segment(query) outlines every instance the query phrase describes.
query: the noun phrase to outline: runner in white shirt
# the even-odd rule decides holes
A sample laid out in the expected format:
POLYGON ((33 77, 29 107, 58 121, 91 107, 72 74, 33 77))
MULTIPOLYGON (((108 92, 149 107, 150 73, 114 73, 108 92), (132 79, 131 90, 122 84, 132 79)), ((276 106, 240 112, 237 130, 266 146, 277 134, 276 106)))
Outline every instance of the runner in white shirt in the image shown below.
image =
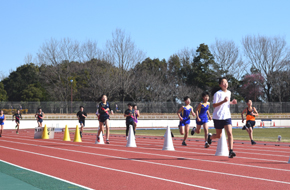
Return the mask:
POLYGON ((212 140, 213 139, 217 139, 221 138, 222 130, 224 127, 227 133, 229 149, 229 158, 233 158, 237 155, 233 152, 233 141, 232 126, 230 109, 230 105, 233 104, 237 104, 237 100, 235 99, 234 98, 231 102, 230 100, 231 96, 231 92, 227 90, 228 86, 228 82, 226 78, 224 77, 219 79, 219 86, 222 88, 214 94, 213 103, 214 110, 213 114, 214 126, 216 130, 216 134, 213 134, 209 133, 208 138, 208 143, 211 144, 212 140))

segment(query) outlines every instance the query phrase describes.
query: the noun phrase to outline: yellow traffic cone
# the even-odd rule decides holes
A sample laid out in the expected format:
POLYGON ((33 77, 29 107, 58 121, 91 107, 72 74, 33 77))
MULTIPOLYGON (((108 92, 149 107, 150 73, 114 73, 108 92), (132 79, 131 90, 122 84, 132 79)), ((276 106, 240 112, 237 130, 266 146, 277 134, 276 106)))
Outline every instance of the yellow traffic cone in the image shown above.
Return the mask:
POLYGON ((63 141, 71 141, 71 140, 68 127, 67 126, 66 124, 65 129, 63 141))
POLYGON ((42 139, 49 139, 48 132, 46 124, 43 130, 42 137, 42 139))
POLYGON ((78 125, 76 125, 75 135, 74 138, 74 142, 82 142, 81 138, 80 137, 80 133, 78 125))

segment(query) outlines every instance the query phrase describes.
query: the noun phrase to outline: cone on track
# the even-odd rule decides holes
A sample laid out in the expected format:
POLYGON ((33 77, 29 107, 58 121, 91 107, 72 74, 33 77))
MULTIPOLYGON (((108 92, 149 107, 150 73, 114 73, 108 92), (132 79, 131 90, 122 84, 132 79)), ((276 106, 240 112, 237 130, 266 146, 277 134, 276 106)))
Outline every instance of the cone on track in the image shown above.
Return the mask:
POLYGON ((105 144, 103 139, 103 135, 101 130, 100 136, 99 134, 100 142, 96 141, 98 140, 96 138, 95 144, 105 144))
POLYGON ((265 127, 264 121, 263 123, 263 127, 265 127))
POLYGON ((48 132, 46 124, 43 130, 42 137, 42 139, 49 139, 48 132))
POLYGON ((70 135, 69 134, 69 130, 66 124, 64 134, 63 141, 71 141, 70 135))
POLYGON ((275 122, 273 122, 273 126, 275 127, 275 122))
POLYGON ((80 133, 78 125, 76 125, 75 135, 74 138, 74 142, 82 142, 81 138, 80 137, 80 133))
POLYGON ((166 150, 173 151, 175 150, 174 147, 171 134, 171 131, 169 126, 167 126, 167 129, 165 135, 163 149, 161 150, 166 150))
POLYGON ((238 126, 238 121, 237 123, 237 128, 238 126))
POLYGON ((222 135, 220 139, 219 138, 218 143, 216 151, 215 156, 227 156, 229 155, 227 142, 226 138, 225 131, 226 130, 222 129, 222 135))
POLYGON ((262 127, 262 122, 260 122, 260 127, 262 127))
POLYGON ((135 139, 135 136, 133 131, 133 127, 131 124, 129 127, 129 134, 127 143, 126 147, 137 147, 135 139))

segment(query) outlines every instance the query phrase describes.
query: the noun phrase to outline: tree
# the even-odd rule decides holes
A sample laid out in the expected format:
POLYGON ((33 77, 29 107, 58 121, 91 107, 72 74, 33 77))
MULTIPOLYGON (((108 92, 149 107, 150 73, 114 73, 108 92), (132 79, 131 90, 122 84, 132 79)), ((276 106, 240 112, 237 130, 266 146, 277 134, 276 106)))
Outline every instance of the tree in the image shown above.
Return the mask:
POLYGON ((203 44, 200 44, 196 51, 196 55, 191 65, 192 71, 188 78, 188 83, 193 86, 196 86, 203 90, 208 90, 212 87, 216 85, 216 79, 219 77, 217 73, 218 65, 215 63, 214 58, 209 49, 207 45, 203 44))
POLYGON ((243 77, 242 82, 242 86, 239 91, 242 96, 243 96, 245 100, 250 99, 254 102, 255 101, 262 101, 263 99, 263 85, 265 81, 264 77, 260 74, 262 73, 256 73, 254 74, 248 74, 243 77))
POLYGON ((211 45, 211 51, 216 62, 219 68, 219 73, 217 74, 221 76, 225 73, 227 75, 231 75, 237 79, 238 79, 239 81, 246 71, 245 70, 246 66, 242 60, 240 56, 239 48, 238 47, 234 42, 235 41, 224 41, 216 39, 215 43, 211 45))
POLYGON ((112 39, 107 41, 106 46, 106 53, 105 57, 106 61, 111 63, 118 68, 118 72, 116 76, 114 76, 118 78, 118 82, 117 84, 120 88, 120 92, 122 96, 122 100, 124 101, 125 97, 131 93, 132 91, 131 85, 134 80, 134 76, 132 70, 138 62, 140 62, 145 59, 145 54, 142 50, 138 49, 134 42, 131 39, 130 35, 126 35, 124 31, 120 29, 116 29, 112 34, 112 39))
POLYGON ((6 101, 8 99, 7 94, 7 93, 4 88, 4 86, 2 82, 0 82, 0 101, 6 101))
POLYGON ((26 89, 24 89, 21 93, 21 100, 24 101, 31 101, 38 102, 43 99, 43 93, 41 89, 36 87, 34 84, 29 84, 31 85, 28 85, 26 89))
POLYGON ((32 63, 28 64, 26 64, 19 67, 18 67, 16 71, 11 72, 9 76, 2 81, 4 85, 4 89, 6 90, 8 96, 8 100, 11 101, 21 101, 21 92, 25 89, 31 84, 36 84, 40 82, 39 75, 39 70, 38 66, 37 66, 32 63))
POLYGON ((258 70, 260 71, 265 80, 264 92, 265 92, 268 101, 273 101, 272 97, 271 92, 273 85, 273 73, 276 72, 284 71, 290 58, 290 52, 286 42, 285 38, 281 37, 273 37, 259 36, 261 35, 256 36, 252 36, 248 35, 242 39, 243 49, 244 47, 244 52, 248 62, 258 70))

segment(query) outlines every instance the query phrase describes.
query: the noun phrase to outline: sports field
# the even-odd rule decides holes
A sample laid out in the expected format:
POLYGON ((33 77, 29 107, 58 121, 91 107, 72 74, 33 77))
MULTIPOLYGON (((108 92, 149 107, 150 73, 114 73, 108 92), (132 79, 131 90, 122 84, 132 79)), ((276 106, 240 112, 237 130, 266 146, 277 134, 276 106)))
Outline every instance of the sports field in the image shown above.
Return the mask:
MULTIPOLYGON (((203 148, 204 142, 199 138, 190 138, 187 147, 181 146, 181 138, 173 137, 173 143, 176 151, 162 151, 164 140, 162 136, 154 135, 140 135, 141 131, 137 130, 136 140, 137 148, 126 147, 126 140, 123 134, 112 134, 110 138, 111 144, 99 145, 95 143, 96 135, 87 131, 83 134, 82 143, 66 142, 62 141, 63 133, 55 133, 55 139, 46 140, 38 139, 33 139, 33 130, 23 130, 17 136, 14 130, 5 130, 0 140, 0 170, 1 188, 4 183, 6 189, 16 189, 20 186, 27 189, 290 189, 290 164, 287 164, 290 154, 289 149, 290 143, 267 142, 257 141, 258 145, 252 146, 249 141, 236 140, 234 146, 237 156, 232 159, 226 157, 214 156, 217 145, 215 140, 209 149, 203 148)), ((74 135, 70 133, 72 140, 74 135)))

